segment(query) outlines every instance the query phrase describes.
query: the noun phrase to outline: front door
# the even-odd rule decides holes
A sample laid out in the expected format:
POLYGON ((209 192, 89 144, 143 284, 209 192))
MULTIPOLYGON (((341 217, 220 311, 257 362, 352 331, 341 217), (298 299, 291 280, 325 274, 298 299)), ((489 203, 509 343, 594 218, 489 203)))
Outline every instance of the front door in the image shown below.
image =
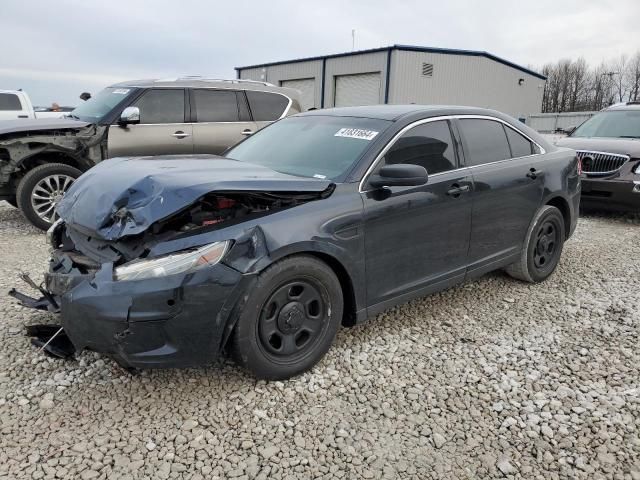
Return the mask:
POLYGON ((140 123, 135 125, 120 126, 116 124, 110 126, 108 134, 108 157, 127 156, 138 156, 172 154, 193 154, 193 133, 192 124, 185 121, 185 89, 169 89, 159 88, 149 90, 130 105, 140 108, 140 123))
POLYGON ((475 276, 494 269, 516 257, 522 248, 526 233, 533 217, 540 205, 543 194, 544 167, 536 145, 513 129, 495 120, 472 118, 461 118, 458 123, 464 143, 465 157, 466 164, 472 168, 474 184, 471 243, 469 254, 469 273, 475 276))
POLYGON ((395 298, 414 293, 426 293, 460 281, 464 278, 467 261, 471 222, 471 197, 473 182, 468 169, 459 169, 449 123, 446 119, 416 125, 397 139, 377 165, 375 171, 384 165, 410 163, 424 166, 429 174, 428 184, 415 187, 395 187, 373 190, 364 185, 365 239, 368 306, 380 305, 395 298))

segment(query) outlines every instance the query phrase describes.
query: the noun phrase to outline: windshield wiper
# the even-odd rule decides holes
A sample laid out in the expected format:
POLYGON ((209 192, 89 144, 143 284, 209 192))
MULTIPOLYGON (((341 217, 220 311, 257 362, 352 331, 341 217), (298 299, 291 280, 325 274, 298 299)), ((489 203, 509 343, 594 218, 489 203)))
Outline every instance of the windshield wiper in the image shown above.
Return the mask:
POLYGON ((628 135, 624 135, 617 137, 620 138, 631 138, 636 139, 640 138, 640 136, 628 135))

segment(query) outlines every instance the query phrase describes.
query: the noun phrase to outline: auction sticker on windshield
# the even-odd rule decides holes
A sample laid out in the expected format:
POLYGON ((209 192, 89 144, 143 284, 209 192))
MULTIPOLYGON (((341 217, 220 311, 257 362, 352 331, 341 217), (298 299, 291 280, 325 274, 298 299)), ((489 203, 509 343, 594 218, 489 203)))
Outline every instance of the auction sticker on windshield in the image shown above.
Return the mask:
POLYGON ((372 140, 379 132, 375 131, 362 129, 352 128, 343 128, 338 131, 334 136, 367 140, 368 141, 372 140))

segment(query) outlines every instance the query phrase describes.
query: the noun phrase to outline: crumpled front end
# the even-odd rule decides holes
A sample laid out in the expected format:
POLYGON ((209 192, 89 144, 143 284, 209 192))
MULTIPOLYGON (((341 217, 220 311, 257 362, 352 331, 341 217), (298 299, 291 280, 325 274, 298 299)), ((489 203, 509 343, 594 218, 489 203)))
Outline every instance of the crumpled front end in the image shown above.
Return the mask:
POLYGON ((103 264, 98 270, 87 273, 78 273, 82 266, 73 261, 68 253, 58 250, 53 255, 50 272, 45 275, 45 287, 59 299, 62 327, 78 352, 85 348, 111 355, 122 366, 140 368, 156 367, 193 366, 209 362, 217 356, 221 347, 228 318, 241 292, 252 279, 223 264, 203 268, 193 272, 160 278, 129 281, 115 280, 113 264, 103 264))

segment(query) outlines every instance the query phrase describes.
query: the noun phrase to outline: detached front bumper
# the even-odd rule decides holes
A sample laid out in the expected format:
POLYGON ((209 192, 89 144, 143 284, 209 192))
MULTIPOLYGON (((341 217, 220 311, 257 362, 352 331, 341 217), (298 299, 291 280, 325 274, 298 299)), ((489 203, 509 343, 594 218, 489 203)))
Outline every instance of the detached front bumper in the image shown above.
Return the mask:
POLYGON ((48 291, 54 294, 60 307, 61 323, 65 332, 77 350, 88 349, 110 355, 123 367, 146 368, 199 366, 210 362, 218 356, 225 336, 230 315, 242 294, 254 279, 251 275, 244 275, 223 264, 205 267, 190 273, 137 281, 113 281, 113 265, 105 263, 95 275, 80 275, 49 273, 45 275, 45 284, 48 291))
POLYGON ((588 178, 582 178, 582 191, 581 206, 586 207, 600 208, 607 210, 636 211, 640 211, 640 175, 635 175, 639 180, 619 180, 621 179, 607 180, 588 178))

